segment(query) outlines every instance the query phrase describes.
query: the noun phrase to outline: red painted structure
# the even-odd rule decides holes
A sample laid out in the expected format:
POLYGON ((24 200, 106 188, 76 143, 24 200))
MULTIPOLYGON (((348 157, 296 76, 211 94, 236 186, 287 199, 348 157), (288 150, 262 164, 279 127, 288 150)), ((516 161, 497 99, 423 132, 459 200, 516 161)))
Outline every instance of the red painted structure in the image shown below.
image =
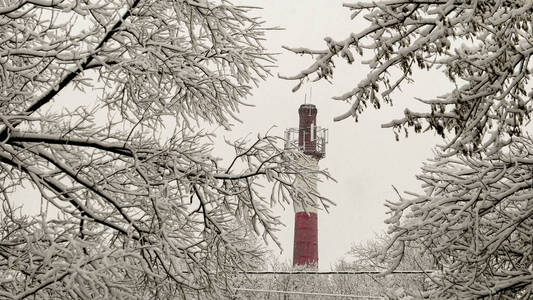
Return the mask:
MULTIPOLYGON (((294 235, 293 266, 311 266, 318 267, 318 219, 315 209, 303 211, 295 205, 295 226, 294 235)), ((317 131, 316 120, 317 110, 314 104, 302 104, 298 110, 299 114, 298 146, 305 154, 310 156, 317 160, 317 161, 324 157, 324 148, 325 140, 317 139, 317 131)))
POLYGON ((295 217, 295 232, 294 239, 293 262, 293 266, 311 266, 318 267, 318 233, 317 228, 318 224, 318 220, 316 212, 296 212, 295 217))

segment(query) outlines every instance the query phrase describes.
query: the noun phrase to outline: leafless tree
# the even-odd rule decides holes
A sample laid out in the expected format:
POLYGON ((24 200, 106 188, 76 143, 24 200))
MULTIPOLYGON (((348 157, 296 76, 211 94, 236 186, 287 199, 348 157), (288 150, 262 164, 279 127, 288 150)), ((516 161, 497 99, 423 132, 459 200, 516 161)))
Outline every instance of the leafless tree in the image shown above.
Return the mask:
POLYGON ((213 155, 212 134, 202 128, 208 124, 229 128, 239 107, 256 83, 268 76, 273 59, 261 45, 265 28, 260 20, 249 16, 249 8, 235 6, 226 1, 182 0, 112 0, 108 1, 66 0, 0 0, 0 202, 0 299, 20 299, 31 297, 41 299, 139 299, 202 296, 222 298, 233 294, 229 278, 236 272, 250 267, 263 252, 255 240, 256 235, 275 238, 273 234, 279 221, 269 207, 288 201, 295 193, 316 198, 317 190, 292 186, 297 177, 304 181, 323 173, 302 165, 301 153, 284 149, 278 138, 266 135, 250 141, 243 139, 228 143, 235 149, 235 160, 224 162, 213 155), (25 199, 22 204, 12 198, 22 186, 30 186, 41 194, 41 209, 38 215, 26 215, 25 206, 39 206, 39 199, 25 199), (89 101, 71 98, 67 104, 56 99, 73 90, 85 91, 89 101), (272 188, 271 198, 261 185, 268 182, 272 188))
POLYGON ((515 137, 510 143, 498 147, 497 151, 486 157, 480 158, 464 155, 458 155, 451 157, 439 157, 434 161, 425 165, 419 178, 424 184, 424 193, 403 197, 400 201, 388 203, 392 215, 388 221, 391 225, 392 240, 385 249, 399 262, 412 244, 422 245, 434 258, 439 270, 431 275, 433 287, 430 296, 444 299, 449 297, 468 298, 493 297, 503 299, 529 299, 533 293, 531 284, 533 260, 532 230, 533 222, 533 143, 531 138, 515 137))

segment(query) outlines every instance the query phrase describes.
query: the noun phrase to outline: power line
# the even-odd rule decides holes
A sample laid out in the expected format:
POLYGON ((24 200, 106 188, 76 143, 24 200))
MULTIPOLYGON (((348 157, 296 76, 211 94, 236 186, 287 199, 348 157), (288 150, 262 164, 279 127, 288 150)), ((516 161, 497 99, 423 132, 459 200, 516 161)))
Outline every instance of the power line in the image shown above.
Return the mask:
POLYGON ((374 299, 385 299, 384 297, 376 296, 361 295, 345 294, 318 293, 309 292, 293 291, 270 290, 257 289, 237 288, 234 290, 243 291, 254 292, 271 293, 301 295, 324 296, 336 297, 343 298, 351 298, 374 299))
MULTIPOLYGON (((310 275, 356 275, 379 274, 384 274, 384 271, 245 271, 241 273, 247 274, 262 275, 266 275, 270 274, 275 275, 279 274, 282 275, 293 275, 297 274, 310 275)), ((393 271, 385 274, 425 274, 430 273, 435 271, 429 270, 426 271, 422 270, 406 270, 404 271, 393 271)))

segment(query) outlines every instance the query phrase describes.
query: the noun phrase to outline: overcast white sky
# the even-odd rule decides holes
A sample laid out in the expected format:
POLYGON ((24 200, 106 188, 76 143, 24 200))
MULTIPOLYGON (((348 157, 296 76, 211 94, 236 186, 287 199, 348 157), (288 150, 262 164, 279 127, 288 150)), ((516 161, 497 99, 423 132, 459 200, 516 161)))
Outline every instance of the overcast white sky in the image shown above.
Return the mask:
MULTIPOLYGON (((249 100, 256 107, 243 109, 239 117, 244 121, 229 132, 217 132, 228 137, 236 137, 251 133, 264 132, 275 124, 274 134, 282 135, 285 128, 298 126, 297 110, 312 86, 312 102, 318 109, 317 125, 329 128, 329 142, 325 159, 320 161, 320 166, 329 170, 338 182, 327 182, 319 185, 320 191, 338 204, 328 214, 324 212, 319 213, 319 264, 321 270, 327 270, 349 250, 351 244, 368 240, 387 228, 383 222, 386 216, 384 204, 386 199, 397 200, 392 184, 400 190, 421 191, 415 176, 424 160, 432 156, 432 146, 442 141, 431 132, 416 135, 411 133, 409 138, 396 142, 391 129, 381 129, 380 124, 402 117, 402 112, 407 107, 417 107, 413 97, 434 97, 447 91, 451 85, 440 72, 414 74, 416 82, 394 95, 395 105, 378 111, 370 109, 355 123, 353 119, 333 123, 333 118, 348 109, 348 104, 335 101, 332 97, 352 89, 358 81, 366 75, 368 68, 356 63, 349 65, 338 60, 333 84, 322 82, 304 85, 297 93, 290 92, 295 83, 272 77, 257 89, 249 100)), ((271 26, 282 26, 286 30, 269 32, 265 45, 273 52, 282 52, 278 57, 279 68, 273 72, 291 76, 311 63, 311 59, 293 54, 281 49, 282 45, 323 49, 325 45, 324 37, 329 36, 335 39, 345 39, 349 33, 362 30, 365 23, 351 21, 349 10, 342 7, 343 1, 331 0, 286 1, 282 0, 242 0, 236 2, 246 5, 262 6, 262 10, 256 12, 271 26)), ((280 256, 282 261, 291 262, 294 218, 292 207, 284 211, 278 210, 287 227, 278 234, 284 249, 280 256)))

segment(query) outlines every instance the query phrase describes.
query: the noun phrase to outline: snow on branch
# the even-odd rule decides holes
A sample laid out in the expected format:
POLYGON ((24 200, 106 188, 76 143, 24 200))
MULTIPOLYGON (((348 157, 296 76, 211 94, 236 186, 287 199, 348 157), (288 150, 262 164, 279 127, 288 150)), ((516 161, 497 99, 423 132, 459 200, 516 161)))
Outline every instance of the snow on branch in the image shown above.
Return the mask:
POLYGON ((510 143, 498 146, 491 155, 479 157, 458 154, 452 157, 440 156, 423 167, 422 172, 418 177, 424 184, 425 193, 419 194, 411 193, 411 197, 402 197, 399 201, 387 203, 391 215, 388 221, 393 238, 391 243, 385 248, 385 256, 401 257, 406 249, 414 245, 425 250, 435 261, 436 272, 431 273, 432 282, 431 297, 440 298, 457 297, 461 298, 484 297, 531 297, 531 266, 533 262, 531 241, 533 206, 532 196, 533 184, 533 167, 531 159, 533 152, 533 143, 529 137, 515 137, 510 143))
POLYGON ((334 75, 334 59, 339 56, 351 65, 357 55, 366 59, 360 63, 368 66, 367 77, 354 84, 354 89, 334 98, 352 103, 349 110, 334 119, 338 121, 351 117, 357 118, 369 105, 379 109, 383 103, 392 104, 402 86, 417 79, 413 75, 416 70, 441 70, 447 79, 455 83, 456 88, 443 95, 435 95, 434 99, 426 99, 427 110, 411 114, 403 119, 390 123, 398 137, 403 128, 412 127, 417 132, 424 130, 433 130, 443 137, 449 135, 458 137, 446 147, 459 151, 469 152, 483 151, 481 146, 485 135, 490 131, 509 136, 521 135, 523 126, 529 119, 533 106, 527 85, 531 70, 530 58, 533 51, 533 39, 530 33, 533 8, 531 1, 400 1, 382 1, 347 3, 343 5, 353 11, 353 18, 362 16, 369 25, 360 31, 353 33, 344 40, 336 41, 329 37, 325 37, 326 48, 321 50, 288 47, 284 48, 295 53, 312 56, 314 60, 309 67, 292 76, 279 76, 284 79, 297 81, 296 90, 307 80, 328 79, 334 75))

